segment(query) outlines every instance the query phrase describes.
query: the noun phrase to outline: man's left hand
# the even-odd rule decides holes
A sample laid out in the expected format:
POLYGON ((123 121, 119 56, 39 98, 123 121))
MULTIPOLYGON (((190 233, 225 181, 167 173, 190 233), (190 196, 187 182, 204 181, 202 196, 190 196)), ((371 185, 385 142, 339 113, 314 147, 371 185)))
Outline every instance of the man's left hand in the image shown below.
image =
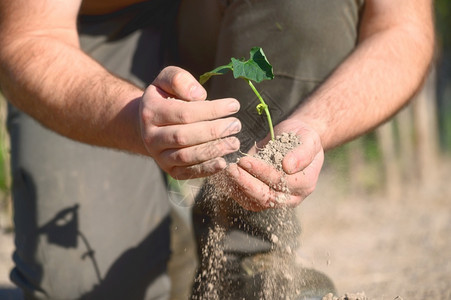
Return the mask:
POLYGON ((264 146, 270 140, 269 136, 252 148, 249 152, 250 155, 244 157, 236 164, 229 165, 226 171, 229 176, 234 182, 236 187, 231 197, 246 209, 253 211, 259 211, 274 207, 287 206, 293 207, 298 205, 309 195, 314 191, 324 160, 324 152, 319 135, 310 127, 306 124, 294 119, 289 119, 282 122, 274 128, 276 135, 285 132, 292 132, 296 134, 300 140, 301 144, 286 155, 282 162, 283 172, 268 164, 262 160, 251 155, 255 153, 260 146, 264 146))

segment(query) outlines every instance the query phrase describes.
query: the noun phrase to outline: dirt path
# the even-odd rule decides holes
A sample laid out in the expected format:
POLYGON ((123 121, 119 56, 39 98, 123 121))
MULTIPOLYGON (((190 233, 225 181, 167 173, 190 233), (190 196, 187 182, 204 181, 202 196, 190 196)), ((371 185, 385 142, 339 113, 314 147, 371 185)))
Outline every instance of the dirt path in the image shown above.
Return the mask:
MULTIPOLYGON (((391 201, 380 196, 344 198, 321 192, 313 195, 301 205, 299 212, 303 226, 302 245, 299 254, 304 264, 321 270, 332 278, 340 294, 364 291, 368 299, 383 300, 403 299, 408 300, 441 299, 451 299, 451 186, 448 182, 451 175, 451 168, 447 169, 441 184, 428 193, 421 189, 413 190, 405 189, 404 198, 391 201)), ((326 190, 324 180, 318 190, 326 190)))
POLYGON ((13 250, 13 238, 12 234, 5 233, 2 229, 0 229, 1 232, 0 237, 0 286, 12 286, 9 280, 9 271, 12 267, 11 255, 13 250))

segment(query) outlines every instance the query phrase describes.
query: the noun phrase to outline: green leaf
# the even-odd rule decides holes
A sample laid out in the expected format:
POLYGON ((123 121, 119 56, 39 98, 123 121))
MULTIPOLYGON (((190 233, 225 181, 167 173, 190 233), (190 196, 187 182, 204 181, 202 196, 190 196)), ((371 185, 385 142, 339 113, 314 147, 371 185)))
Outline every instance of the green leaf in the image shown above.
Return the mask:
POLYGON ((269 80, 274 79, 273 68, 267 59, 263 51, 260 47, 253 47, 250 52, 250 59, 246 61, 236 59, 232 57, 232 66, 234 78, 242 78, 254 81, 258 83, 264 80, 269 80))
POLYGON ((234 78, 241 78, 254 81, 258 83, 264 80, 269 80, 274 79, 273 68, 267 59, 261 47, 253 47, 250 52, 250 59, 246 61, 244 59, 240 60, 235 58, 231 58, 231 61, 228 65, 220 66, 209 72, 207 72, 200 76, 199 81, 202 85, 213 76, 218 75, 223 75, 232 69, 234 78))
POLYGON ((226 73, 231 70, 232 70, 232 63, 227 64, 229 65, 220 66, 209 72, 207 72, 201 75, 199 79, 199 81, 202 85, 203 84, 207 81, 213 76, 218 75, 222 75, 226 73))
POLYGON ((202 85, 213 76, 218 75, 223 75, 232 69, 234 78, 241 78, 246 80, 260 102, 256 107, 257 111, 260 115, 265 112, 270 130, 272 140, 274 140, 274 131, 271 116, 267 105, 255 87, 252 81, 259 83, 264 80, 269 80, 274 79, 273 68, 267 59, 263 51, 260 47, 253 47, 250 52, 250 59, 246 61, 244 59, 240 60, 231 57, 231 63, 215 68, 215 69, 200 76, 199 81, 202 85))

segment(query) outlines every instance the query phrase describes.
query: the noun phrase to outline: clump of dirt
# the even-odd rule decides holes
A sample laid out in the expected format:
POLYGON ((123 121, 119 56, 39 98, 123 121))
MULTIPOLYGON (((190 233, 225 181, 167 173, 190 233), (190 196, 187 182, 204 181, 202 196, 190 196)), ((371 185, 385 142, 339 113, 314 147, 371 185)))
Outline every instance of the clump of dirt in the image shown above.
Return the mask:
MULTIPOLYGON (((282 204, 286 201, 289 194, 289 191, 285 177, 287 175, 283 172, 282 161, 286 154, 293 149, 301 144, 299 138, 293 133, 283 133, 271 140, 262 148, 258 149, 258 152, 252 156, 258 158, 273 166, 282 173, 280 181, 272 184, 272 188, 283 192, 284 194, 276 199, 278 204, 282 204)), ((208 180, 214 188, 214 189, 208 192, 214 197, 217 197, 230 195, 239 189, 237 188, 236 183, 231 180, 225 172, 220 172, 212 176, 208 180)), ((252 201, 251 199, 243 198, 242 201, 252 201)))
POLYGON ((277 136, 274 140, 270 140, 264 148, 260 149, 255 155, 257 157, 274 166, 278 170, 282 171, 282 161, 287 153, 301 144, 299 138, 293 133, 282 133, 281 135, 277 136))
MULTIPOLYGON (((277 170, 282 172, 282 175, 278 183, 274 183, 272 187, 285 193, 281 196, 277 197, 276 200, 278 204, 282 204, 288 200, 289 191, 285 177, 285 173, 283 172, 282 163, 283 159, 287 153, 293 149, 301 144, 299 138, 293 133, 282 133, 281 135, 276 137, 274 140, 270 140, 266 146, 258 151, 254 156, 259 158, 269 164, 274 166, 277 170)), ((270 203, 271 207, 275 204, 270 203)))

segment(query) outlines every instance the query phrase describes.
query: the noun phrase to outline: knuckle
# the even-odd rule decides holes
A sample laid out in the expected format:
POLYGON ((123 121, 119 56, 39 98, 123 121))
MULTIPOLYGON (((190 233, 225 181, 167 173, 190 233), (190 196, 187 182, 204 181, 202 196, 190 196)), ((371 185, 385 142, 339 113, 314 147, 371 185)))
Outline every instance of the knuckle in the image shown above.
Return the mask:
POLYGON ((154 84, 157 83, 168 80, 166 79, 168 78, 172 78, 173 76, 172 74, 176 73, 176 71, 174 68, 174 66, 167 66, 160 72, 153 82, 154 84))
POLYGON ((220 116, 222 116, 222 111, 224 111, 217 106, 215 102, 208 102, 212 105, 209 106, 208 114, 209 112, 209 118, 216 118, 220 116))
POLYGON ((172 135, 172 143, 179 146, 188 146, 188 141, 186 135, 180 130, 175 130, 173 134, 172 135))
POLYGON ((205 146, 202 150, 203 157, 206 159, 210 159, 221 155, 223 151, 222 149, 223 147, 221 142, 219 141, 217 142, 213 142, 206 145, 205 146))
POLYGON ((174 68, 170 71, 174 72, 171 78, 171 85, 174 87, 180 87, 185 85, 188 81, 188 73, 187 73, 181 69, 173 67, 174 68))
POLYGON ((147 106, 143 104, 140 115, 141 119, 144 124, 148 124, 152 123, 154 116, 155 115, 153 110, 147 106))
POLYGON ((178 119, 180 123, 185 124, 191 123, 192 116, 192 112, 188 110, 184 109, 178 112, 178 119))
POLYGON ((218 135, 218 130, 217 128, 219 127, 214 126, 210 126, 209 131, 210 136, 212 139, 216 139, 220 137, 219 133, 218 135))
POLYGON ((189 164, 191 161, 191 155, 186 150, 182 149, 180 150, 178 150, 173 153, 173 159, 179 163, 184 164, 189 164))

